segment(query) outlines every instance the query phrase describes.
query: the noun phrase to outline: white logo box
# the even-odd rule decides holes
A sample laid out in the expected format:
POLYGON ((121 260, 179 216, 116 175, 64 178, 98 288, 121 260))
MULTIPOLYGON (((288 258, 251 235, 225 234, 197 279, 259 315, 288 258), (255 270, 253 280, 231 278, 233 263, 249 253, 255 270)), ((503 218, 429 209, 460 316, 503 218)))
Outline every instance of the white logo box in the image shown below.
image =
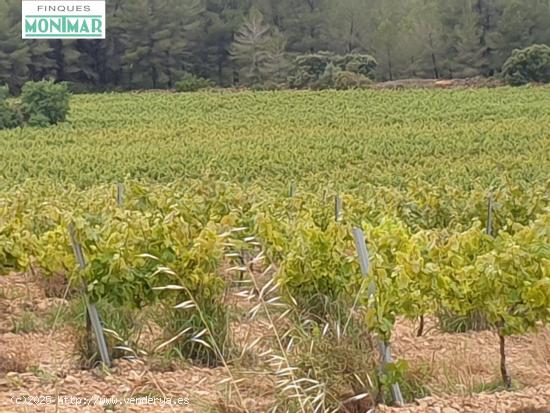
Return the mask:
POLYGON ((22 0, 22 39, 105 39, 106 28, 105 7, 105 0, 22 0))

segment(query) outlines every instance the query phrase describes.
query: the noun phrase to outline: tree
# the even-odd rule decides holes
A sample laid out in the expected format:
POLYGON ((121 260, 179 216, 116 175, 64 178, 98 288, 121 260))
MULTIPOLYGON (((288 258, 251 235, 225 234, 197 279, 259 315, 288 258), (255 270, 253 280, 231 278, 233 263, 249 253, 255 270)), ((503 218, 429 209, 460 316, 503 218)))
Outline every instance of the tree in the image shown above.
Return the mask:
POLYGON ((172 86, 185 71, 185 60, 187 43, 186 34, 194 28, 193 21, 202 10, 196 0, 167 0, 163 1, 143 0, 136 0, 124 4, 119 17, 125 48, 122 64, 123 71, 126 75, 126 80, 131 86, 136 84, 155 88, 159 87, 172 86))
POLYGON ((54 40, 53 55, 56 61, 57 78, 69 81, 80 82, 88 82, 97 83, 99 77, 95 67, 95 62, 92 55, 80 51, 79 46, 84 43, 78 40, 71 39, 69 40, 54 40))
POLYGON ((287 51, 291 52, 300 53, 308 52, 313 53, 320 50, 325 50, 326 46, 322 40, 324 13, 326 6, 326 0, 282 0, 285 5, 285 15, 279 19, 282 30, 287 39, 287 51))
POLYGON ((385 0, 380 2, 375 10, 377 17, 375 34, 373 35, 374 39, 373 51, 379 63, 379 67, 383 72, 382 76, 392 81, 399 68, 403 66, 401 60, 404 55, 400 50, 402 37, 402 32, 400 28, 405 21, 406 11, 404 7, 400 7, 400 3, 395 0, 385 0))
POLYGON ((487 57, 487 48, 483 43, 483 29, 478 19, 479 15, 474 10, 471 1, 465 1, 463 7, 462 16, 459 23, 455 29, 454 37, 456 40, 456 52, 455 61, 453 65, 456 76, 465 77, 474 76, 483 73, 487 73, 489 64, 487 57))
POLYGON ((33 80, 35 81, 47 78, 55 78, 56 70, 56 64, 55 60, 51 58, 53 50, 50 43, 46 40, 28 40, 29 53, 30 57, 30 64, 28 64, 29 74, 29 80, 33 80))
POLYGON ((533 44, 550 44, 550 2, 538 0, 524 0, 526 1, 508 0, 502 8, 501 13, 495 18, 496 22, 494 30, 488 34, 487 39, 488 44, 492 51, 492 65, 497 71, 502 66, 505 60, 509 57, 513 50, 527 47, 533 44))
POLYGON ((0 19, 0 85, 4 83, 7 84, 12 92, 18 92, 29 76, 28 66, 31 62, 29 50, 29 46, 26 41, 21 39, 21 28, 20 24, 21 14, 21 3, 16 0, 5 0, 0 3, 0 16, 4 16, 0 19))
POLYGON ((372 8, 371 1, 359 0, 343 0, 340 2, 329 2, 323 15, 322 38, 328 49, 341 54, 347 53, 368 51, 369 45, 369 29, 371 26, 369 23, 369 12, 372 12, 372 8))
POLYGON ((424 77, 439 78, 441 73, 441 58, 443 54, 444 45, 443 36, 443 26, 441 22, 441 15, 437 0, 419 0, 411 6, 411 12, 404 20, 403 26, 409 29, 410 35, 404 37, 405 50, 408 50, 407 60, 409 69, 405 75, 409 77, 424 77))
POLYGON ((512 85, 520 85, 532 82, 550 83, 550 47, 546 45, 535 45, 521 50, 514 50, 511 56, 505 63, 502 71, 505 79, 512 85))
POLYGON ((378 76, 384 79, 415 77, 433 78, 462 76, 491 75, 499 71, 513 50, 537 44, 550 44, 550 0, 544 0, 348 0, 114 0, 107 2, 107 31, 105 40, 21 40, 21 3, 16 0, 0 0, 0 82, 6 82, 15 93, 28 80, 52 79, 81 83, 85 90, 103 89, 111 87, 140 88, 171 88, 186 72, 214 80, 221 86, 231 86, 240 78, 242 84, 278 84, 288 76, 288 57, 327 51, 341 55, 352 53, 373 55, 379 63, 378 76), (259 27, 250 26, 251 5, 263 16, 259 27), (267 31, 254 40, 252 30, 265 27, 267 31))
POLYGON ((246 10, 250 8, 250 0, 233 0, 229 2, 225 0, 206 0, 206 9, 202 15, 201 26, 198 30, 196 46, 191 52, 189 57, 195 73, 217 80, 218 84, 228 86, 233 84, 233 62, 230 57, 229 51, 234 35, 242 24, 246 10))
POLYGON ((282 65, 286 64, 284 54, 285 41, 281 34, 276 30, 264 23, 264 19, 262 14, 257 8, 252 7, 247 18, 236 35, 230 51, 232 58, 237 65, 239 73, 239 80, 244 84, 251 86, 265 86, 272 75, 277 73, 282 65))

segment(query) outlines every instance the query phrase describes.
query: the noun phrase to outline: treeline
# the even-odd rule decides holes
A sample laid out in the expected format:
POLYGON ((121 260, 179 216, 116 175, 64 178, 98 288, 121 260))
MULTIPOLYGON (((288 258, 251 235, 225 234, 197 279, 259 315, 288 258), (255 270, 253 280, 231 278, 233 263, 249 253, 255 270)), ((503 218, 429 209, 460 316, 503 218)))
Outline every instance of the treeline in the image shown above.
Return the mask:
POLYGON ((377 63, 375 77, 380 80, 421 77, 434 78, 468 77, 478 75, 490 76, 498 73, 513 50, 536 44, 550 44, 550 0, 111 0, 107 0, 107 40, 21 40, 21 0, 0 0, 0 84, 6 83, 15 92, 27 81, 47 78, 72 82, 91 89, 114 88, 159 88, 172 87, 189 73, 208 79, 222 86, 244 85, 249 86, 286 82, 298 56, 326 51, 340 56, 351 55, 373 56, 377 63))

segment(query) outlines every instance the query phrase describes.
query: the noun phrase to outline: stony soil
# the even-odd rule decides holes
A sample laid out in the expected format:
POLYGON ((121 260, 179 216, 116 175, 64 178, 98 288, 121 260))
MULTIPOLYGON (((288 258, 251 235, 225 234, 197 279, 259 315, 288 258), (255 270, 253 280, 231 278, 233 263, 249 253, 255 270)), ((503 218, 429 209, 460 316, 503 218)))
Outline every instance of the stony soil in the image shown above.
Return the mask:
MULTIPOLYGON (((84 370, 77 354, 78 337, 70 327, 58 325, 54 328, 35 328, 26 333, 25 317, 34 314, 39 320, 53 316, 56 308, 64 303, 63 299, 45 297, 43 288, 35 283, 26 275, 13 274, 0 278, 0 412, 163 412, 238 412, 227 399, 231 389, 228 383, 228 373, 223 367, 215 368, 184 367, 161 369, 155 368, 147 361, 118 360, 109 372, 98 368, 84 370), (74 404, 54 405, 45 396, 57 397, 70 396, 91 398, 95 396, 107 397, 171 397, 175 404, 177 398, 189 398, 189 404, 162 405, 158 402, 148 405, 134 403, 112 407, 99 405, 79 406, 74 404), (13 396, 42 396, 41 404, 14 404, 13 396)), ((473 332, 461 334, 444 334, 433 329, 433 321, 427 320, 427 334, 422 337, 415 337, 415 326, 403 321, 398 323, 392 348, 394 355, 409 362, 411 373, 418 376, 432 395, 401 408, 378 406, 375 411, 409 413, 425 412, 442 413, 472 412, 481 413, 550 413, 550 327, 542 328, 538 333, 509 339, 507 351, 510 372, 513 376, 516 390, 508 392, 492 392, 498 380, 498 340, 491 332, 473 332)), ((266 411, 273 394, 273 379, 254 371, 242 371, 238 377, 243 403, 251 413, 266 411)), ((266 326, 259 322, 234 326, 235 334, 244 342, 254 340, 266 326)))

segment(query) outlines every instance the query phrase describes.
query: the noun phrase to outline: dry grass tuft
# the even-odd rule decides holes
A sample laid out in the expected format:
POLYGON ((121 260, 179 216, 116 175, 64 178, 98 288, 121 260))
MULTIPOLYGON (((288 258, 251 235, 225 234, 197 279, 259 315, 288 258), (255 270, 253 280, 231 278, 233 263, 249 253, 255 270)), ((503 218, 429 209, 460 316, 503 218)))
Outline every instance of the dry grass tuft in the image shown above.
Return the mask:
POLYGON ((464 347, 457 351, 448 352, 442 357, 438 357, 434 354, 432 360, 422 365, 425 374, 429 377, 434 378, 428 386, 430 393, 443 396, 448 395, 471 395, 478 392, 488 385, 493 382, 495 377, 498 377, 497 364, 493 362, 481 362, 476 352, 470 348, 464 347))

